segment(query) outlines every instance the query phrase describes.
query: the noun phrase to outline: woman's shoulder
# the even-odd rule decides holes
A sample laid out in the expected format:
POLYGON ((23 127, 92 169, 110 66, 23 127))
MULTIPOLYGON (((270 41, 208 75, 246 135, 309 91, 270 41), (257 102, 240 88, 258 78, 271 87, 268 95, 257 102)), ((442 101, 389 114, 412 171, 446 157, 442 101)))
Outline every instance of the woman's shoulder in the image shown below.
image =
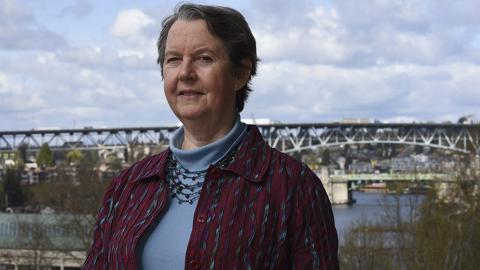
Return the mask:
POLYGON ((308 202, 317 201, 322 203, 322 209, 325 207, 330 207, 328 196, 322 182, 317 174, 304 163, 285 153, 272 148, 271 162, 264 179, 265 179, 264 186, 270 187, 265 190, 272 190, 271 203, 280 207, 285 204, 289 205, 301 212, 308 202))
POLYGON ((293 157, 274 148, 270 148, 272 149, 270 170, 273 170, 277 176, 292 185, 305 184, 314 184, 312 185, 322 184, 316 173, 309 168, 306 164, 299 160, 293 157))
POLYGON ((163 170, 166 161, 170 153, 168 149, 157 154, 150 156, 144 158, 134 163, 128 167, 124 169, 116 176, 112 179, 112 184, 117 185, 123 185, 131 182, 132 183, 142 179, 158 175, 159 171, 163 170))

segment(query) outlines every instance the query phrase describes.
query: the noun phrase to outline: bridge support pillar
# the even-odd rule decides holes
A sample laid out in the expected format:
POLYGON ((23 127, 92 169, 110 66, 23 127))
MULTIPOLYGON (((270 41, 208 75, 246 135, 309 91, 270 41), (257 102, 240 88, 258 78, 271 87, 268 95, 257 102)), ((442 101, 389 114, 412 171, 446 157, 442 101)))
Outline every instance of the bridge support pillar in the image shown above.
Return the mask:
POLYGON ((338 182, 334 183, 330 181, 329 171, 327 166, 322 166, 319 174, 318 175, 321 180, 323 185, 332 204, 348 204, 352 203, 352 198, 351 193, 348 189, 348 182, 338 182))
POLYGON ((351 192, 349 192, 348 187, 348 183, 344 182, 346 183, 334 183, 331 188, 332 190, 332 196, 331 200, 333 204, 349 204, 352 202, 351 197, 351 192))

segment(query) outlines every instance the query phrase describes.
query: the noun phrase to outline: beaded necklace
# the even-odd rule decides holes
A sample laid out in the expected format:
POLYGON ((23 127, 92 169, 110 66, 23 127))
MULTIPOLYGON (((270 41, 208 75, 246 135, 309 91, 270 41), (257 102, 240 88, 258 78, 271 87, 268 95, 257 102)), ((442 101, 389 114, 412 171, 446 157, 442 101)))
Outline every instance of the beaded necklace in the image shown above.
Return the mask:
MULTIPOLYGON (((204 179, 208 169, 196 171, 191 171, 183 167, 183 166, 172 153, 167 162, 167 180, 169 184, 169 187, 172 198, 177 199, 178 204, 187 203, 192 204, 199 198, 202 185, 203 185, 204 179)), ((231 164, 234 160, 235 155, 238 149, 238 145, 231 150, 220 160, 213 165, 222 169, 231 164)))

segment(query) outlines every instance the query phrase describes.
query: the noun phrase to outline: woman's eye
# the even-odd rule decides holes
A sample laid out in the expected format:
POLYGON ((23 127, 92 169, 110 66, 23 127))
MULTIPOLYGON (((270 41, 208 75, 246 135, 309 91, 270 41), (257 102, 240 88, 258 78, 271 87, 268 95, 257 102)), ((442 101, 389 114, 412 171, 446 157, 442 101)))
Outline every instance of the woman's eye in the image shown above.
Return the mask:
POLYGON ((209 56, 200 56, 199 59, 201 62, 208 63, 212 62, 214 60, 209 56))
POLYGON ((170 57, 172 58, 167 58, 166 63, 172 63, 180 61, 180 58, 178 57, 170 57))

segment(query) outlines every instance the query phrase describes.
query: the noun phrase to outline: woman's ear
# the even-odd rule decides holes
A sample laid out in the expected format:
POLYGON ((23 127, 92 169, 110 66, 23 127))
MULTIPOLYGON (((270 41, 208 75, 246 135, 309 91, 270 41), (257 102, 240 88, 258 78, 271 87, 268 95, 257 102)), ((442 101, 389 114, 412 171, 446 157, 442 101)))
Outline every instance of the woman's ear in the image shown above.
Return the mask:
POLYGON ((234 75, 235 77, 235 91, 238 91, 246 85, 250 77, 251 73, 252 66, 252 62, 250 59, 246 58, 242 60, 242 64, 240 68, 237 69, 234 75))

